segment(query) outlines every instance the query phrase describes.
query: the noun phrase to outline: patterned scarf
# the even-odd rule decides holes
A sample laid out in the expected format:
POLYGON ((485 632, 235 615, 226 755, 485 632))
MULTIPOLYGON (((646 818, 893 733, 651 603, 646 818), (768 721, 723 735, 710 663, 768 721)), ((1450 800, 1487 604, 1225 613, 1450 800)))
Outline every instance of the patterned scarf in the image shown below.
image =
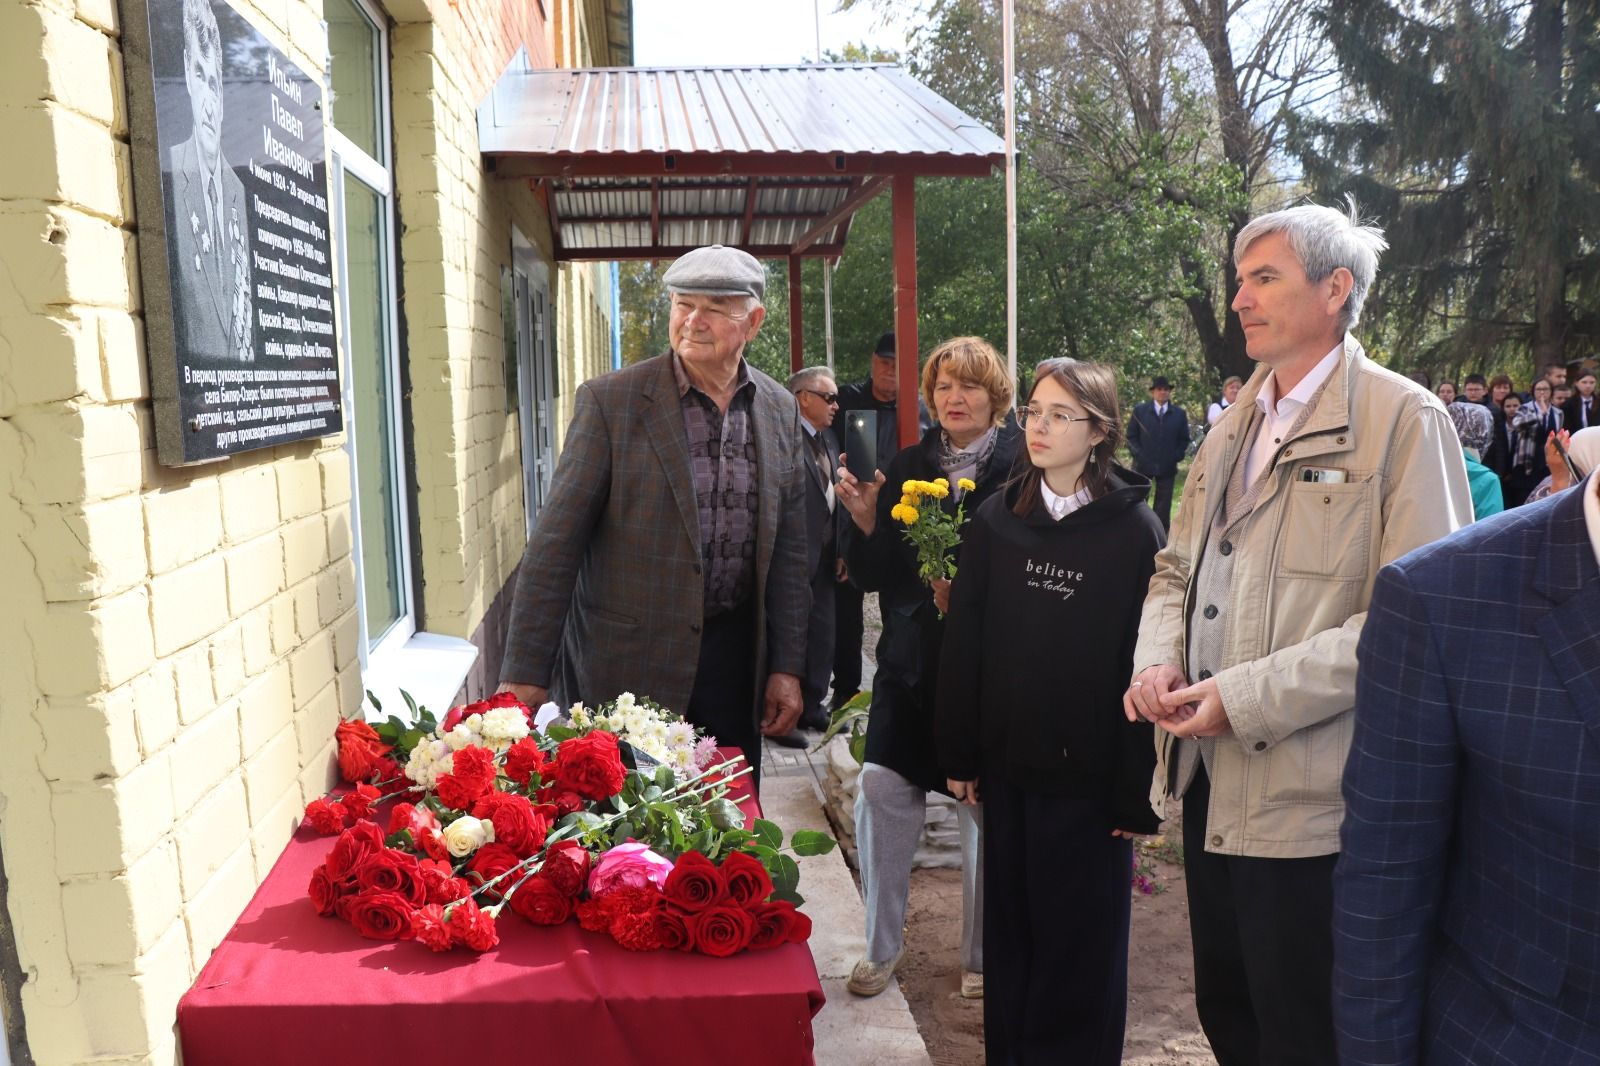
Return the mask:
POLYGON ((951 485, 951 499, 960 499, 961 493, 958 484, 960 478, 965 477, 977 484, 986 473, 998 439, 998 427, 993 427, 964 449, 956 449, 947 432, 940 430, 938 464, 951 485))

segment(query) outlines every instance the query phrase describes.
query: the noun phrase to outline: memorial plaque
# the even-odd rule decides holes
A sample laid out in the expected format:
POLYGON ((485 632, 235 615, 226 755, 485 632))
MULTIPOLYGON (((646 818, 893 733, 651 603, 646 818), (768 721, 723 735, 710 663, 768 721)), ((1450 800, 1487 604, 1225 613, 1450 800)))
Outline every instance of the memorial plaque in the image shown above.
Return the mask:
POLYGON ((336 433, 342 428, 334 311, 322 81, 307 74, 223 0, 124 0, 123 10, 147 343, 159 457, 162 464, 181 465, 218 459, 238 452, 336 433))

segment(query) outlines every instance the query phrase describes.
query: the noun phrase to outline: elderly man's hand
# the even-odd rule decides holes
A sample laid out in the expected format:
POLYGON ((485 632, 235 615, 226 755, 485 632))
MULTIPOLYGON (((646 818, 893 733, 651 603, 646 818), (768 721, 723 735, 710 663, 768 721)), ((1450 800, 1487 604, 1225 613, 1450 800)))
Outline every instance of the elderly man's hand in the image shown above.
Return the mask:
POLYGON ((1560 449, 1570 445, 1570 433, 1565 429, 1552 432, 1546 440, 1545 449, 1546 464, 1550 472, 1552 494, 1569 488, 1573 481, 1560 449))
POLYGON ((769 736, 785 735, 793 730, 802 712, 802 698, 799 678, 795 674, 773 673, 768 678, 765 695, 765 711, 761 727, 762 734, 769 736))
POLYGON ((848 456, 841 453, 839 471, 840 479, 836 486, 836 496, 844 505, 859 529, 869 537, 875 530, 877 502, 880 489, 887 479, 881 470, 874 470, 875 480, 870 486, 861 482, 844 466, 848 456))
POLYGON ((1145 668, 1133 681, 1123 697, 1124 714, 1130 722, 1136 722, 1141 718, 1153 722, 1169 717, 1173 713, 1162 704, 1162 697, 1175 688, 1185 685, 1187 681, 1182 672, 1168 663, 1145 668))
POLYGON ((1231 726, 1227 717, 1217 681, 1213 676, 1186 688, 1175 689, 1160 698, 1160 702, 1168 711, 1168 716, 1156 722, 1159 727, 1180 738, 1217 736, 1231 730, 1231 726))
POLYGON ((499 686, 497 693, 509 692, 514 695, 528 707, 536 712, 545 703, 549 701, 548 688, 530 684, 506 682, 499 686))

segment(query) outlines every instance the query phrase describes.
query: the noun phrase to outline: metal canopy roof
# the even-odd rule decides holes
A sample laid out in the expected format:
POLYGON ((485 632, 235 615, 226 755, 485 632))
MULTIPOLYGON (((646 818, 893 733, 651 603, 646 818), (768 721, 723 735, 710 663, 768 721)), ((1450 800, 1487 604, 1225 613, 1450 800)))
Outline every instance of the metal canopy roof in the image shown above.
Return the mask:
POLYGON ((557 233, 557 259, 669 258, 709 242, 736 245, 760 256, 839 256, 855 210, 886 186, 889 176, 984 176, 1004 161, 1003 143, 992 132, 893 65, 841 64, 782 67, 554 70, 507 69, 479 111, 479 146, 502 176, 537 178, 557 233))

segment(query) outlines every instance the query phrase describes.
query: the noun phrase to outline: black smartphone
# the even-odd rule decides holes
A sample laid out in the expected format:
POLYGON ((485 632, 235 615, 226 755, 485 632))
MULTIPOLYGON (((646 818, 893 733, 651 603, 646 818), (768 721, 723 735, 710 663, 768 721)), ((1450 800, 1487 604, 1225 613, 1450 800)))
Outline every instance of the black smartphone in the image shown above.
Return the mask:
POLYGON ((849 411, 844 414, 845 421, 844 448, 847 470, 864 484, 874 483, 877 466, 877 428, 878 411, 849 411))

